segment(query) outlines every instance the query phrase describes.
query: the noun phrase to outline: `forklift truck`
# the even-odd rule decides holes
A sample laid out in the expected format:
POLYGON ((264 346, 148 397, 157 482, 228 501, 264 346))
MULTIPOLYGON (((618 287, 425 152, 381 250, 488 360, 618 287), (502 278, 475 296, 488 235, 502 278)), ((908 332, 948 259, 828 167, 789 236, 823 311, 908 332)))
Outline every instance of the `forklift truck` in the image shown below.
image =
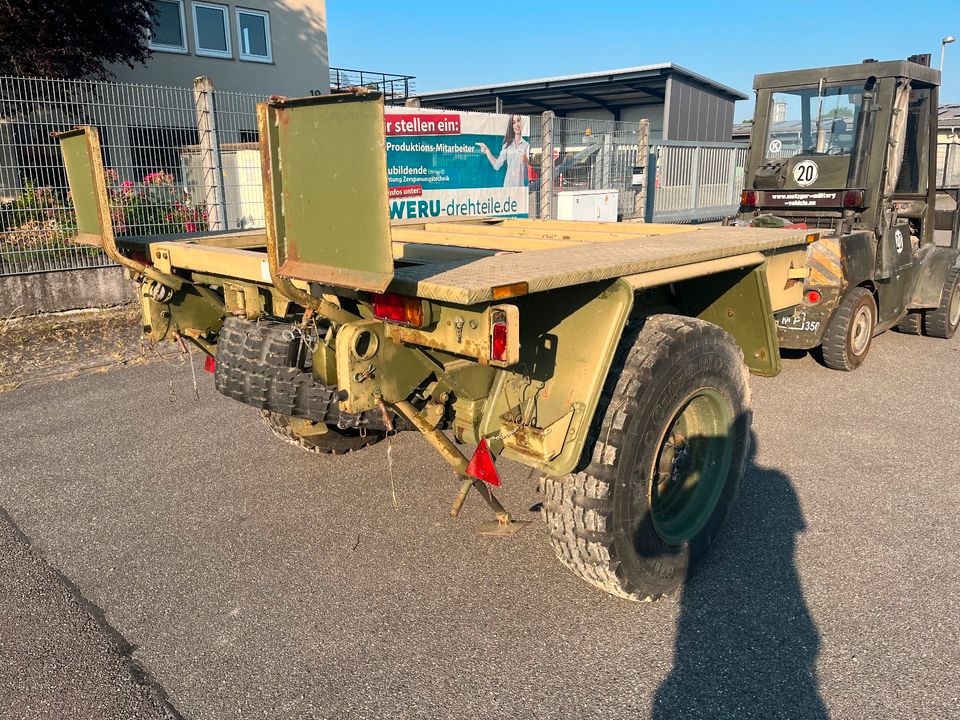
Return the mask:
POLYGON ((824 230, 808 249, 805 276, 787 282, 803 282, 803 303, 776 315, 780 347, 809 350, 821 347, 824 364, 837 370, 853 370, 862 363, 876 334, 894 327, 903 332, 950 339, 960 324, 960 309, 957 189, 936 189, 936 149, 939 72, 930 67, 930 55, 916 55, 902 61, 864 63, 757 75, 754 84, 757 100, 744 188, 736 223, 742 225, 783 224, 824 230))

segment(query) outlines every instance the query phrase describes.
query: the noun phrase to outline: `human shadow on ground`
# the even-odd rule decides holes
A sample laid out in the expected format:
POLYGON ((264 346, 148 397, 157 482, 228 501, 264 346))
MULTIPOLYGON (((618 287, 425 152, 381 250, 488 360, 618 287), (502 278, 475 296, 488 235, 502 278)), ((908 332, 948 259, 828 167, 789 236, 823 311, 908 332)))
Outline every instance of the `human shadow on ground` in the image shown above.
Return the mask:
POLYGON ((796 537, 806 528, 799 503, 789 477, 776 469, 755 465, 757 437, 753 436, 747 469, 729 518, 714 550, 684 588, 676 636, 674 668, 655 693, 652 717, 656 720, 690 720, 694 718, 793 718, 813 720, 830 717, 818 692, 815 663, 821 641, 804 599, 794 560, 796 537))

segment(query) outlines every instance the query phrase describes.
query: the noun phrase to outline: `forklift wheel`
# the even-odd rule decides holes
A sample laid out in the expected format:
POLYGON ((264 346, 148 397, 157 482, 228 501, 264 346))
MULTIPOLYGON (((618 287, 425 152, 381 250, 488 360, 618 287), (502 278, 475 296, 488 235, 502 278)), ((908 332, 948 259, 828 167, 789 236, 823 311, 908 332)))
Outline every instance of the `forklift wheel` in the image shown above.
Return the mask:
POLYGON ((822 349, 824 363, 832 369, 846 371, 853 370, 860 366, 869 351, 877 319, 877 307, 872 294, 867 288, 856 287, 843 300, 830 320, 823 338, 822 349))
POLYGON ((926 313, 925 332, 932 337, 947 339, 952 338, 960 325, 960 268, 953 268, 948 272, 943 288, 939 307, 926 313))
POLYGON ((923 314, 918 311, 911 311, 906 314, 899 322, 896 327, 897 331, 901 333, 915 335, 921 335, 923 330, 923 314))

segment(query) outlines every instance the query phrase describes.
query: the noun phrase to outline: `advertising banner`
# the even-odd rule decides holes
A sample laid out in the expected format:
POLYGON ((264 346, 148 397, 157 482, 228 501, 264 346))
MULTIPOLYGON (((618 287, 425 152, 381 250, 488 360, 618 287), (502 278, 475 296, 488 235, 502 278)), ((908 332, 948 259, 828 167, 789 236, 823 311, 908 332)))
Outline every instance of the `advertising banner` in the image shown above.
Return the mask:
POLYGON ((385 120, 391 220, 394 224, 430 222, 439 219, 472 217, 526 217, 528 213, 529 118, 517 115, 489 114, 415 108, 388 108, 385 120))

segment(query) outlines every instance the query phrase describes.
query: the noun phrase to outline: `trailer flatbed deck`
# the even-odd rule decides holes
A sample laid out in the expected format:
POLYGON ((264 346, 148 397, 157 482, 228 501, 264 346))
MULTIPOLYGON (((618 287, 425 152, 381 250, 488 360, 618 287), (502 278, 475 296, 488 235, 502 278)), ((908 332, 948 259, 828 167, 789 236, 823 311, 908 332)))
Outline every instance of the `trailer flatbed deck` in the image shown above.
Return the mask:
MULTIPOLYGON (((494 300, 494 288, 524 284, 526 294, 621 277, 630 279, 637 275, 683 267, 688 277, 691 266, 718 260, 728 269, 761 264, 768 255, 791 249, 803 249, 817 234, 801 229, 764 229, 709 226, 689 226, 625 223, 592 223, 512 219, 494 223, 448 222, 391 228, 396 269, 389 289, 433 300, 467 305, 494 300)), ((251 280, 270 281, 262 265, 267 236, 257 231, 157 242, 145 237, 135 241, 149 244, 153 254, 162 249, 170 266, 199 271, 215 271, 229 258, 232 275, 242 269, 241 275, 251 280)))

